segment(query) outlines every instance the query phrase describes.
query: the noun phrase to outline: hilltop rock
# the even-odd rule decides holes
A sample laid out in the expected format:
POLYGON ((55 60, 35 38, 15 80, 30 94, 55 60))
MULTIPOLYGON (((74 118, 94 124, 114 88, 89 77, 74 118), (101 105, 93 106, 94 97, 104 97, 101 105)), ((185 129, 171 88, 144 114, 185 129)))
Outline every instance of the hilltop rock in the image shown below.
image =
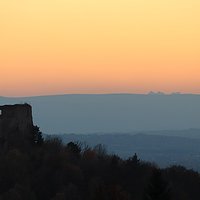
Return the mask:
POLYGON ((34 134, 35 126, 33 125, 32 112, 32 107, 28 104, 16 104, 14 105, 8 105, 0 106, 0 142, 1 146, 7 147, 7 148, 11 146, 24 146, 26 143, 26 146, 30 145, 31 141, 32 143, 34 139, 34 134))

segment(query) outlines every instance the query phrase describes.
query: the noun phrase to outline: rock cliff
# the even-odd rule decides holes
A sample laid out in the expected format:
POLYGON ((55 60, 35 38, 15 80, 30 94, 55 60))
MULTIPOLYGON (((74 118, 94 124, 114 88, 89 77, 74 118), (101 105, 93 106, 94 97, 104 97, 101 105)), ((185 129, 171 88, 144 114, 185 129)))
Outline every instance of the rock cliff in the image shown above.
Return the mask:
POLYGON ((23 140, 23 141, 31 139, 34 125, 33 126, 32 113, 32 107, 28 104, 17 104, 15 105, 8 105, 0 106, 0 140, 3 141, 9 142, 10 141, 14 142, 16 141, 23 140))

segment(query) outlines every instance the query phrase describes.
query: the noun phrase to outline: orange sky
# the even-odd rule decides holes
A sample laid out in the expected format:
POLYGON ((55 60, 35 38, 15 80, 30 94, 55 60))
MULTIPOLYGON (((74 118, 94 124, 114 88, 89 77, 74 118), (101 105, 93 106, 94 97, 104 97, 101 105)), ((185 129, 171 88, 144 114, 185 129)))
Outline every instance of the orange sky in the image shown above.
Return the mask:
POLYGON ((22 96, 71 93, 117 93, 121 92, 140 93, 146 93, 150 91, 162 91, 167 93, 179 91, 185 93, 200 93, 200 0, 89 0, 7 0, 0 3, 0 96, 22 96))

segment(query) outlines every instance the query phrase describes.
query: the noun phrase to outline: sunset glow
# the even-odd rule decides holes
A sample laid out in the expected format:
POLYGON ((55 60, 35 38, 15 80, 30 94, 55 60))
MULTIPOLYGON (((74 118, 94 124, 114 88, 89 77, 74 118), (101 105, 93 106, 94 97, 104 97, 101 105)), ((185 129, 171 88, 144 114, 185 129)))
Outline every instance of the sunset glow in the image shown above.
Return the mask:
POLYGON ((200 93, 200 0, 194 0, 83 0, 13 0, 0 1, 0 96, 21 96, 70 93, 146 93, 150 91, 162 91, 168 93, 174 92, 193 93, 200 93))

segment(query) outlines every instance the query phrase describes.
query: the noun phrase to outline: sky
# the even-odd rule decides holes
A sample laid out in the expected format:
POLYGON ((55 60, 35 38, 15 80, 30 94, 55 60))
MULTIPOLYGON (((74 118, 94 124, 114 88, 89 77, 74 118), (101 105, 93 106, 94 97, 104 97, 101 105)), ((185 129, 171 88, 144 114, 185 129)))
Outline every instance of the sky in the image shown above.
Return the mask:
POLYGON ((0 0, 0 96, 28 96, 52 94, 79 93, 146 93, 150 91, 193 93, 200 93, 200 0, 90 0, 0 0))

